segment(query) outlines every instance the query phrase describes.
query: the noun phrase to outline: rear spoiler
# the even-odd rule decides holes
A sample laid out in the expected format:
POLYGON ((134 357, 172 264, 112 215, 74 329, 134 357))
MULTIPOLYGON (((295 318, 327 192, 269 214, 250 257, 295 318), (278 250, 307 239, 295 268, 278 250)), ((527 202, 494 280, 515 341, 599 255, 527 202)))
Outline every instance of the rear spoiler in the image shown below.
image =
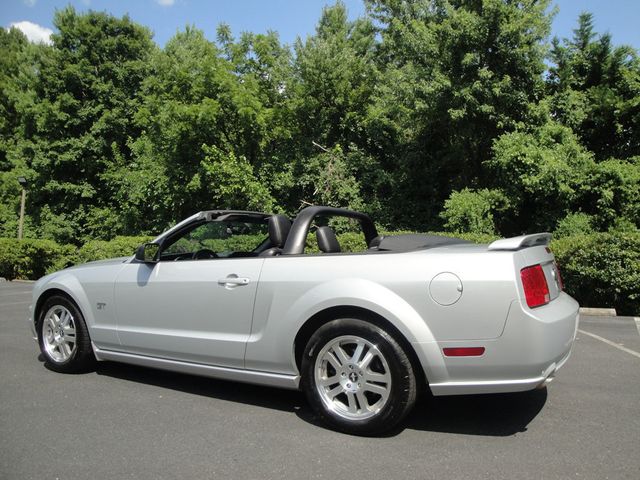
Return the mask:
POLYGON ((532 234, 498 240, 493 242, 488 246, 488 250, 494 251, 495 250, 518 250, 524 248, 536 246, 544 246, 548 245, 552 237, 551 233, 538 233, 536 234, 532 234))

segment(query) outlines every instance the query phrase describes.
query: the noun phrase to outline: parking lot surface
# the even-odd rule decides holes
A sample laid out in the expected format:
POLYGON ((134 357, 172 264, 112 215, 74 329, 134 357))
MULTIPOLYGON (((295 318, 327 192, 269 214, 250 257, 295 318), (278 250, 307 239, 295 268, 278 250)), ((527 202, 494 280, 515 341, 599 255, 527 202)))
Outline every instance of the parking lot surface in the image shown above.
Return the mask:
POLYGON ((302 393, 233 383, 112 363, 99 364, 95 372, 77 375, 58 374, 46 369, 25 323, 32 284, 0 282, 0 479, 175 478, 300 479, 489 478, 564 478, 595 479, 640 478, 640 336, 633 317, 583 317, 572 356, 548 388, 519 394, 424 398, 418 404, 403 429, 382 438, 363 438, 331 432, 318 425, 302 393))

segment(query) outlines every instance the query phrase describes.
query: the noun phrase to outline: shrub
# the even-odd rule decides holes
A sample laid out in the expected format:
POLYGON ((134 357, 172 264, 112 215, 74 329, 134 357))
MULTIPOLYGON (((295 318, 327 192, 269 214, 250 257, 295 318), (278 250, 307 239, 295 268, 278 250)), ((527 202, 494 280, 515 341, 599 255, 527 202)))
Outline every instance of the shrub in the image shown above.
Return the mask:
POLYGON ((627 218, 621 217, 617 217, 608 230, 609 233, 639 233, 640 231, 636 225, 633 221, 627 218))
POLYGON ((569 213, 566 217, 559 221, 557 227, 553 233, 555 238, 577 235, 583 235, 593 233, 593 228, 592 217, 585 213, 581 212, 569 213))
POLYGON ((411 231, 383 231, 379 234, 387 236, 409 234, 419 234, 443 236, 454 237, 469 241, 473 243, 484 244, 490 243, 500 238, 498 235, 492 234, 469 232, 460 233, 442 232, 426 232, 426 233, 411 231))
POLYGON ((583 188, 586 195, 581 203, 587 208, 594 208, 596 227, 601 230, 607 230, 616 223, 619 218, 625 218, 636 226, 640 226, 640 157, 635 157, 625 160, 611 159, 595 164, 592 168, 583 188))
POLYGON ((494 214, 499 213, 507 208, 508 202, 505 196, 498 190, 481 189, 476 191, 466 188, 458 192, 454 191, 445 202, 444 209, 439 215, 445 222, 445 230, 452 232, 477 232, 485 234, 495 234, 496 230, 494 214))
POLYGON ((458 238, 469 241, 473 243, 482 244, 488 244, 502 237, 495 234, 482 233, 470 232, 456 233, 454 234, 446 232, 429 232, 430 235, 450 236, 458 238))
MULTIPOLYGON (((618 231, 616 232, 581 234, 562 237, 553 240, 551 246, 562 271, 567 293, 577 299, 582 306, 605 307, 615 307, 620 315, 639 315, 640 309, 640 231, 618 231)), ((58 244, 50 240, 0 238, 0 276, 10 279, 36 279, 47 273, 58 270, 75 263, 132 255, 138 245, 149 241, 151 237, 121 237, 109 241, 97 240, 90 241, 78 250, 74 246, 58 244)), ((363 234, 354 232, 349 232, 338 235, 343 252, 360 252, 366 249, 363 234)), ((498 238, 494 235, 477 233, 460 233, 457 237, 477 243, 489 243, 498 238)), ((309 234, 306 253, 318 253, 315 235, 309 234)), ((398 231, 380 231, 381 235, 394 235, 416 232, 398 231)), ((255 238, 247 236, 247 246, 254 246, 255 238)), ((451 235, 443 232, 429 232, 434 235, 451 235)))
MULTIPOLYGON (((266 239, 264 234, 244 234, 242 235, 234 235, 224 239, 206 239, 201 241, 202 244, 215 252, 231 251, 240 252, 251 252, 266 239)), ((192 246, 185 251, 195 251, 192 246)))
POLYGON ((637 315, 640 311, 640 233, 594 233, 589 235, 580 235, 561 238, 553 241, 551 247, 561 269, 567 292, 579 301, 582 307, 615 307, 618 313, 624 315, 637 315))
POLYGON ((338 235, 338 240, 340 244, 342 252, 361 252, 367 250, 368 246, 365 239, 363 232, 346 232, 338 235))
POLYGON ((78 251, 74 259, 76 263, 84 263, 86 262, 133 255, 137 247, 142 244, 151 240, 153 237, 145 236, 118 236, 113 239, 108 241, 102 240, 92 240, 83 245, 78 251))
POLYGON ((514 233, 524 231, 551 231, 568 212, 573 211, 585 203, 585 181, 595 167, 593 155, 582 146, 578 138, 570 128, 552 121, 528 131, 515 131, 501 135, 493 143, 493 157, 484 163, 492 175, 496 185, 500 185, 503 192, 509 200, 509 206, 500 217, 499 231, 506 233, 514 233))
POLYGON ((68 245, 60 245, 50 240, 26 239, 19 240, 12 238, 0 238, 0 276, 9 280, 18 279, 36 279, 51 271, 58 270, 65 267, 69 264, 75 248, 68 245))

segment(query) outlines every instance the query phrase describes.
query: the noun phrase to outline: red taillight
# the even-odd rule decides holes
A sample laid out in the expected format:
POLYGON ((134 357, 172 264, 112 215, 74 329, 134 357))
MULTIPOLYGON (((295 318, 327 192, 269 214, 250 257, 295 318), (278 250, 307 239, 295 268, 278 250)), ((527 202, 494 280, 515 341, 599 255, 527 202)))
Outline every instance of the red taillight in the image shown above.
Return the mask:
POLYGON ((449 348, 443 348, 443 352, 445 356, 453 357, 454 356, 478 356, 482 355, 485 351, 485 347, 453 347, 449 348))
POLYGON ((532 308, 547 304, 550 300, 549 290, 542 266, 540 264, 524 268, 520 271, 527 305, 532 308))

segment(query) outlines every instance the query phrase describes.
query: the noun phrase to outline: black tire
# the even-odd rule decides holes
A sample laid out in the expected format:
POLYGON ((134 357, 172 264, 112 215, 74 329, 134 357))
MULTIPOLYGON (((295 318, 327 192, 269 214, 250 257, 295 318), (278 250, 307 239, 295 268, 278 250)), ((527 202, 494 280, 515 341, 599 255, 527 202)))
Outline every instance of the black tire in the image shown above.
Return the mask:
POLYGON ((410 360, 399 344, 389 333, 375 325, 359 319, 338 319, 323 325, 311 337, 305 348, 301 364, 302 374, 301 385, 311 406, 322 422, 337 431, 364 436, 381 434, 397 427, 411 410, 415 402, 417 393, 416 377, 410 360), (371 352, 371 359, 368 364, 363 363, 368 357, 371 352), (360 344, 364 345, 358 355, 357 350, 360 344), (377 393, 378 389, 386 393, 377 393))
POLYGON ((40 349, 45 360, 46 366, 52 370, 62 373, 78 373, 92 370, 95 366, 95 360, 87 327, 81 311, 73 301, 64 295, 56 295, 47 299, 39 310, 36 326, 40 349), (64 319, 65 310, 72 316, 66 325, 66 330, 62 324, 57 328, 50 323, 49 318, 59 317, 64 319), (55 347, 55 339, 61 337, 65 340, 55 347), (62 335, 56 335, 54 331, 61 331, 62 335), (72 336, 70 327, 75 331, 72 336), (66 344, 69 348, 65 347, 62 343, 66 344))

